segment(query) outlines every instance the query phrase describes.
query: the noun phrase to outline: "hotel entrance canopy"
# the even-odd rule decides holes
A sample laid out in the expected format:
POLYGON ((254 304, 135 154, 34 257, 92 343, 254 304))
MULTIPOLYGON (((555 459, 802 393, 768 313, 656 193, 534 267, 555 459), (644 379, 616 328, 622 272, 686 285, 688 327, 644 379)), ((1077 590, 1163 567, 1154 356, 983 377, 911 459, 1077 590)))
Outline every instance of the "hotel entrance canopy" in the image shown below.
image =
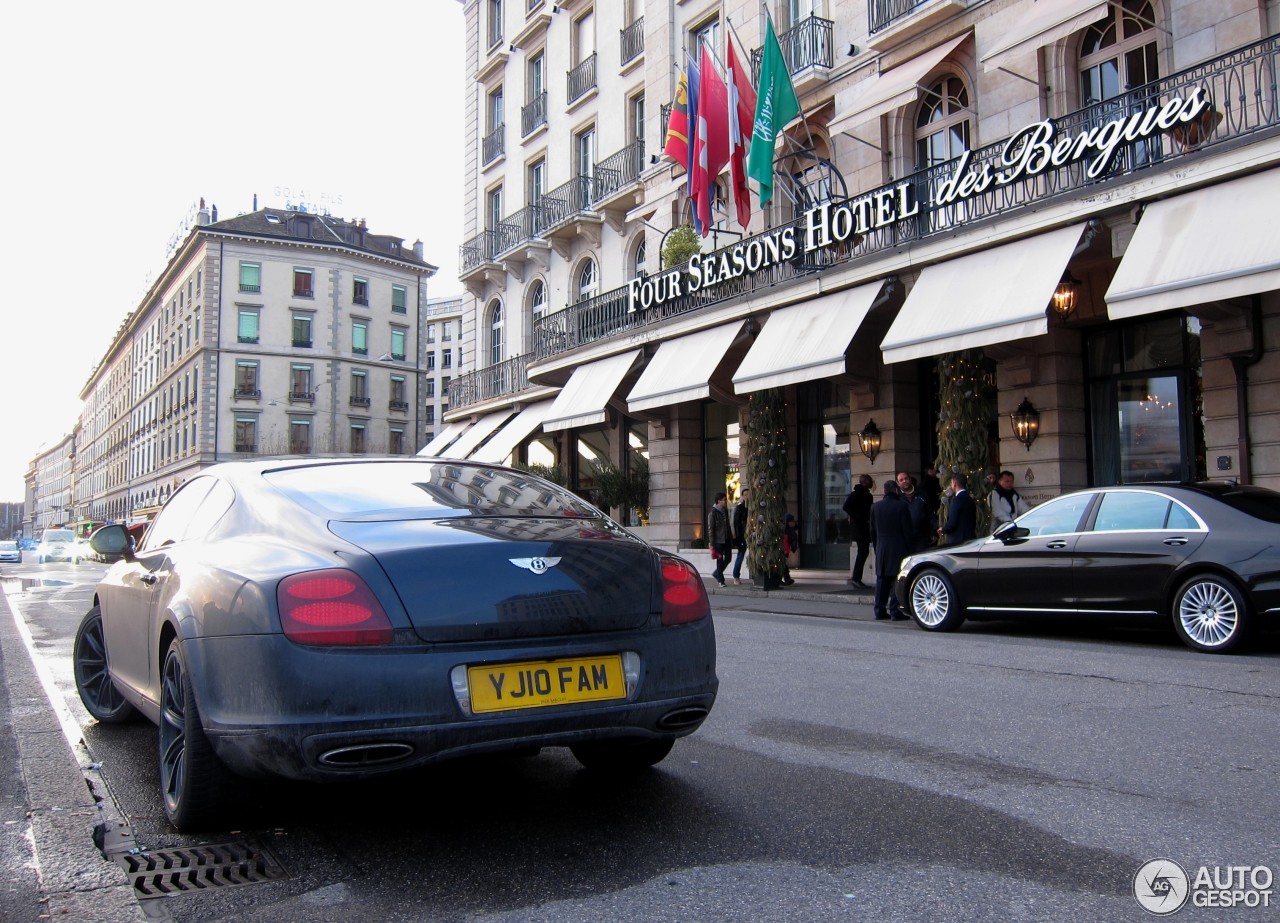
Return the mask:
POLYGON ((1109 316, 1116 320, 1280 289, 1280 255, 1275 242, 1275 208, 1280 199, 1280 170, 1274 169, 1148 204, 1106 294, 1109 316))
POLYGON ((872 283, 818 297, 802 303, 773 310, 732 379, 737 394, 839 375, 846 371, 846 353, 858 329, 884 288, 884 281, 872 283))
POLYGON ((512 415, 512 409, 502 409, 488 414, 471 424, 459 438, 448 447, 447 452, 450 457, 459 458, 465 458, 512 415))
POLYGON ((474 451, 470 456, 473 460, 501 465, 513 453, 518 445, 541 425, 549 413, 554 401, 549 399, 526 407, 507 423, 487 442, 474 451))
POLYGON ((549 432, 602 423, 607 419, 607 405, 614 396, 623 380, 634 367, 640 358, 641 350, 635 349, 581 365, 574 369, 567 383, 554 400, 543 426, 544 430, 549 432))
POLYGON ((444 449, 455 441, 467 429, 468 423, 464 421, 455 421, 448 424, 421 450, 417 454, 421 456, 438 456, 444 449))
POLYGON ((1043 334, 1048 331, 1047 306, 1086 227, 1082 223, 926 267, 920 275, 881 344, 885 363, 895 363, 976 347, 980 347, 1043 334))
POLYGON ((746 322, 737 322, 703 330, 662 342, 627 397, 629 411, 634 412, 673 405, 681 402, 705 399, 711 395, 711 381, 734 342, 742 333, 746 322))

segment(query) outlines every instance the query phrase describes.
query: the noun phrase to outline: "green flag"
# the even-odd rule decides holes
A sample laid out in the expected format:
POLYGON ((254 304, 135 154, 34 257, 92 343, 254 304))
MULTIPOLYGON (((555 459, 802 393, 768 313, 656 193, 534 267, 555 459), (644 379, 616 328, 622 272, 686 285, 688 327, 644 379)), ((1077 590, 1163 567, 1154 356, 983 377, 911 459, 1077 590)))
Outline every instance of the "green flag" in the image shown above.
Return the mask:
POLYGON ((760 187, 759 198, 761 207, 771 199, 773 190, 773 163, 776 137, 779 131, 800 113, 800 108, 791 79, 770 19, 766 19, 766 32, 755 116, 747 169, 747 175, 757 181, 760 187))

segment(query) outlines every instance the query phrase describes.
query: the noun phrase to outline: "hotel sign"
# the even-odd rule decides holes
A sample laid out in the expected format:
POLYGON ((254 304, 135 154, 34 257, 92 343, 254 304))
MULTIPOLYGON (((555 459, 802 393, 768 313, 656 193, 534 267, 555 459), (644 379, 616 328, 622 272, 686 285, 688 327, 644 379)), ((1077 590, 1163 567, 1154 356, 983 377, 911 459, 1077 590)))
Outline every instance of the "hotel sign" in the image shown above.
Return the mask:
MULTIPOLYGON (((648 310, 688 294, 694 293, 845 242, 919 214, 921 210, 914 184, 904 181, 846 201, 819 204, 804 214, 799 225, 789 225, 712 252, 694 255, 685 267, 631 280, 628 284, 629 312, 648 310)), ((1044 120, 1021 129, 1006 142, 999 161, 972 166, 972 150, 962 152, 949 176, 934 187, 931 208, 944 208, 1002 186, 1009 185, 1076 162, 1087 162, 1085 176, 1092 181, 1108 171, 1121 147, 1182 126, 1199 125, 1211 106, 1203 87, 1193 87, 1182 97, 1174 97, 1093 125, 1073 134, 1061 134, 1054 120, 1044 120)))

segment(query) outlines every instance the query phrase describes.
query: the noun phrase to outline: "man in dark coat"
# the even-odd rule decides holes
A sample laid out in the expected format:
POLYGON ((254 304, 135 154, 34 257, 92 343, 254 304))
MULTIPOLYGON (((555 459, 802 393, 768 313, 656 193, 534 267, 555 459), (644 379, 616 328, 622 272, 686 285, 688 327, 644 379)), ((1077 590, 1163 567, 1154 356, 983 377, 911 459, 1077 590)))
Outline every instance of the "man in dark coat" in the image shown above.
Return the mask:
POLYGON ((901 471, 895 476, 901 498, 906 504, 911 515, 913 527, 913 552, 925 551, 932 541, 934 528, 931 523, 924 498, 917 491, 914 477, 905 471, 901 471))
POLYGON ((876 586, 873 611, 876 619, 905 620, 906 616, 901 613, 893 588, 902 560, 914 551, 913 525, 908 505, 900 499, 897 484, 891 479, 883 484, 883 498, 873 505, 870 517, 870 532, 875 551, 876 586))
POLYGON ((977 511, 975 502, 967 490, 967 479, 963 473, 956 473, 951 480, 953 495, 948 505, 947 523, 938 531, 948 544, 958 544, 976 538, 976 523, 977 511))
POLYGON ((844 503, 843 509, 850 518, 851 540, 856 549, 856 554, 852 566, 850 581, 856 588, 865 589, 866 585, 862 580, 865 564, 869 553, 870 531, 870 516, 873 500, 870 488, 875 484, 868 474, 859 475, 858 481, 844 503))

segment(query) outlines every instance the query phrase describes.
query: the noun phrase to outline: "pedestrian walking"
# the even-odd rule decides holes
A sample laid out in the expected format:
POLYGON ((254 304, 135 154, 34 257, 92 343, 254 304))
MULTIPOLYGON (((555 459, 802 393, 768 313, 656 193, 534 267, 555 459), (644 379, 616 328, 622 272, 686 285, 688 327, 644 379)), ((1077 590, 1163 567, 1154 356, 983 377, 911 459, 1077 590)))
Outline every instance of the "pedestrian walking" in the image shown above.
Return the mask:
POLYGON ((870 542, 870 515, 873 502, 873 497, 871 492, 874 482, 868 474, 862 474, 843 504, 843 511, 849 516, 851 541, 856 549, 849 580, 854 586, 861 589, 868 588, 863 581, 864 567, 869 554, 870 542))
POLYGON ((715 564, 713 576, 718 585, 725 587, 724 572, 730 552, 730 525, 726 509, 727 497, 724 492, 717 492, 707 518, 707 530, 708 542, 715 564))
POLYGON ((907 504, 901 499, 896 481, 888 480, 883 483, 883 498, 873 504, 870 517, 870 531, 875 551, 875 568, 876 580, 873 610, 875 619, 903 620, 907 617, 902 614, 893 588, 902 560, 914 550, 913 524, 907 504))
POLYGON ((948 505, 947 523, 937 531, 939 535, 947 540, 947 544, 957 544, 976 538, 976 504, 967 489, 967 477, 962 473, 958 472, 951 477, 952 496, 948 505))
POLYGON ((734 508, 731 522, 733 543, 736 550, 732 570, 733 580, 736 586, 741 583, 741 571, 747 548, 747 540, 746 536, 748 519, 747 504, 749 489, 744 487, 740 493, 738 502, 734 508))
POLYGON ((1014 487, 1015 477, 1011 471, 1005 470, 999 473, 997 483, 990 496, 992 530, 994 531, 1001 523, 1012 521, 1022 515, 1030 509, 1030 505, 1014 487))

